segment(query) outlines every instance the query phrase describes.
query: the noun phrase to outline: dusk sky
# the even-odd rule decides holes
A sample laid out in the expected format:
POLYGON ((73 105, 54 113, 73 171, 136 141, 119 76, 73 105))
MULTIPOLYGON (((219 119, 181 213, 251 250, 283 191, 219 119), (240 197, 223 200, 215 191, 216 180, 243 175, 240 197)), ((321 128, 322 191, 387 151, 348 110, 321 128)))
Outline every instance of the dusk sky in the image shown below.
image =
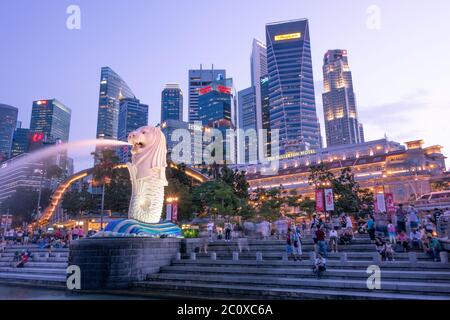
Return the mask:
MULTIPOLYGON (((165 83, 180 83, 185 95, 184 117, 187 121, 188 69, 198 68, 201 63, 207 69, 212 63, 217 68, 224 68, 233 80, 238 91, 250 85, 250 54, 252 41, 255 37, 265 42, 265 23, 300 18, 309 18, 314 71, 317 109, 324 138, 322 102, 322 58, 327 49, 347 49, 358 106, 359 120, 364 124, 366 140, 380 139, 386 133, 389 138, 401 142, 422 138, 427 145, 441 144, 445 147, 444 154, 450 155, 450 80, 450 0, 423 1, 419 0, 351 0, 332 1, 272 0, 1 0, 0 5, 0 37, 2 42, 0 65, 0 102, 19 107, 19 118, 25 127, 29 126, 32 100, 55 97, 72 109, 71 141, 95 138, 99 92, 100 67, 109 66, 123 78, 142 102, 149 105, 149 123, 154 125, 159 122, 161 92, 165 83), (81 10, 81 30, 69 30, 66 26, 68 5, 78 5, 81 10), (374 19, 373 9, 380 11, 380 19, 374 19)), ((84 157, 77 157, 76 171, 93 164, 87 152, 84 157)))

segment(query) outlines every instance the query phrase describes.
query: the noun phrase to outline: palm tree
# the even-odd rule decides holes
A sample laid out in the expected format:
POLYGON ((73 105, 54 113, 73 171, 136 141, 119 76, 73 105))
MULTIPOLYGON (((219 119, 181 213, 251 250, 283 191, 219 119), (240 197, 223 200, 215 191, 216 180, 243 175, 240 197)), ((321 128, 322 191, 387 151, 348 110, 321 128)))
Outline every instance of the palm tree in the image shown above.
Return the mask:
POLYGON ((114 168, 119 162, 119 159, 116 154, 114 150, 106 149, 100 150, 102 151, 92 153, 96 161, 93 172, 93 179, 97 184, 102 186, 101 214, 101 230, 103 230, 103 217, 105 197, 105 185, 109 184, 110 181, 113 174, 114 168))

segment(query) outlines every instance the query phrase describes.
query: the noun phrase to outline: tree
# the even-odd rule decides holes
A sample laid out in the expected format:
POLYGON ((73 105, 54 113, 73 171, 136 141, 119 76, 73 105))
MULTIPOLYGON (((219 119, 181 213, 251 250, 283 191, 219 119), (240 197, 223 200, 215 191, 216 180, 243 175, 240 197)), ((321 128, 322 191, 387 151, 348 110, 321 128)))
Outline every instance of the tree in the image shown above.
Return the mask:
POLYGON ((310 167, 309 184, 318 187, 328 187, 333 188, 335 199, 335 211, 339 212, 343 212, 351 214, 356 214, 364 207, 369 209, 373 207, 373 194, 367 189, 361 189, 359 184, 356 181, 353 173, 350 167, 344 168, 340 171, 339 176, 335 177, 332 172, 328 170, 326 166, 323 163, 318 165, 310 167))
MULTIPOLYGON (((28 188, 19 187, 14 194, 13 194, 2 203, 2 211, 11 214, 13 217, 13 227, 22 226, 23 223, 28 223, 32 222, 35 217, 36 205, 39 195, 39 191, 31 190, 28 188)), ((50 204, 51 190, 46 188, 42 188, 41 193, 41 203, 44 208, 50 204)))
POLYGON ((85 212, 97 209, 97 203, 93 195, 88 190, 88 185, 84 184, 81 190, 72 190, 65 193, 62 203, 62 208, 66 210, 70 216, 74 218, 78 215, 82 215, 85 212))
POLYGON ((167 167, 167 173, 168 185, 165 189, 165 194, 166 198, 172 196, 177 196, 179 205, 178 208, 178 217, 180 221, 187 220, 191 220, 193 217, 192 187, 192 180, 186 173, 186 164, 178 164, 175 168, 167 167))
POLYGON ((111 180, 113 173, 115 165, 119 163, 119 160, 114 150, 104 149, 99 152, 92 153, 98 162, 94 166, 93 177, 96 183, 102 186, 101 216, 101 228, 103 231, 103 215, 105 200, 105 187, 111 180))
POLYGON ((237 212, 238 204, 238 200, 230 186, 221 181, 215 180, 211 180, 193 188, 192 193, 193 208, 197 211, 207 213, 210 215, 222 214, 220 215, 233 215, 237 212))
POLYGON ((300 203, 299 208, 300 206, 300 210, 305 212, 310 216, 315 212, 316 204, 315 200, 314 200, 309 197, 305 197, 300 203))
POLYGON ((129 174, 127 169, 123 168, 124 169, 116 169, 111 172, 109 183, 106 184, 105 197, 105 204, 108 209, 117 212, 125 213, 128 212, 131 195, 131 183, 129 174))

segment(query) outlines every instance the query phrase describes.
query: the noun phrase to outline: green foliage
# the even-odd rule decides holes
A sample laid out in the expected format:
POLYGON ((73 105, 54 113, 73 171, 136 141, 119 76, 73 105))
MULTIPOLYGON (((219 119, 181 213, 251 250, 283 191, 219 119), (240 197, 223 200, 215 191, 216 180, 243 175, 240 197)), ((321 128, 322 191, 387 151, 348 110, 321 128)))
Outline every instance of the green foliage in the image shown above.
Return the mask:
POLYGON ((319 187, 328 187, 333 188, 335 199, 335 211, 355 214, 361 211, 363 207, 370 210, 373 206, 373 193, 366 189, 361 189, 359 184, 356 181, 352 170, 348 167, 341 170, 340 174, 336 177, 328 170, 324 163, 310 167, 309 184, 319 187))
POLYGON ((165 189, 165 198, 174 196, 178 197, 178 220, 183 221, 188 221, 193 218, 192 199, 192 180, 186 173, 186 164, 178 164, 176 168, 168 167, 166 173, 167 173, 168 185, 165 189))
MULTIPOLYGON (((13 216, 13 226, 22 226, 23 223, 28 223, 32 222, 35 217, 38 199, 38 191, 27 188, 19 187, 16 192, 4 201, 1 206, 2 212, 12 214, 13 216)), ((41 207, 44 208, 48 206, 50 202, 51 193, 51 189, 43 188, 41 194, 41 207)))
POLYGON ((231 187, 222 181, 216 180, 211 180, 193 188, 192 194, 193 208, 199 212, 205 212, 211 215, 215 215, 219 214, 224 215, 235 215, 239 202, 231 187))
POLYGON ((108 184, 110 178, 112 178, 115 165, 119 164, 119 159, 116 154, 114 150, 104 149, 96 153, 92 153, 98 161, 94 167, 93 176, 94 180, 100 185, 104 184, 108 184))
POLYGON ((70 216, 74 217, 79 214, 82 214, 83 212, 92 211, 97 209, 97 202, 92 194, 88 190, 88 185, 83 185, 80 191, 76 190, 72 190, 68 192, 66 192, 63 198, 62 204, 62 208, 66 210, 70 216))
POLYGON ((198 238, 199 236, 199 230, 197 229, 183 229, 182 232, 183 237, 186 238, 198 238))
POLYGON ((129 174, 127 169, 116 169, 111 172, 110 181, 106 186, 105 193, 105 208, 106 208, 114 212, 120 212, 124 213, 128 212, 131 195, 131 183, 129 174))

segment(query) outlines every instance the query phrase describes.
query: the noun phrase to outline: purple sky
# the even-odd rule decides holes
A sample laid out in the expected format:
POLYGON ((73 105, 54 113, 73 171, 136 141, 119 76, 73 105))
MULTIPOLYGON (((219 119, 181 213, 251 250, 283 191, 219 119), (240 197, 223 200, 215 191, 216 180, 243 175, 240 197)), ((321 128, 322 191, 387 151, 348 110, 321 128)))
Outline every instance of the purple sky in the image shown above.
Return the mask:
MULTIPOLYGON (((317 97, 316 102, 324 136, 321 94, 322 88, 322 58, 327 49, 348 48, 360 120, 365 126, 366 140, 381 138, 386 132, 389 138, 402 142, 423 137, 426 145, 443 144, 445 153, 450 153, 450 110, 449 78, 450 74, 450 19, 450 0, 435 0, 428 2, 417 0, 343 0, 339 1, 263 0, 34 0, 1 0, 0 5, 0 35, 2 43, 0 66, 0 102, 19 107, 19 118, 28 128, 32 100, 55 97, 72 109, 71 140, 90 139, 95 138, 96 129, 100 67, 110 66, 123 77, 140 100, 150 106, 150 124, 156 124, 160 117, 160 93, 165 83, 179 82, 185 94, 185 115, 187 119, 187 69, 198 67, 200 63, 226 69, 228 75, 234 78, 237 90, 243 89, 250 85, 249 57, 253 37, 265 40, 264 25, 269 22, 309 17, 317 97), (81 30, 70 30, 66 28, 67 8, 71 3, 81 7, 81 30), (377 5, 380 11, 379 29, 368 28, 367 22, 371 15, 366 12, 371 5, 377 5)), ((77 157, 76 171, 93 163, 87 152, 85 157, 77 157)))

